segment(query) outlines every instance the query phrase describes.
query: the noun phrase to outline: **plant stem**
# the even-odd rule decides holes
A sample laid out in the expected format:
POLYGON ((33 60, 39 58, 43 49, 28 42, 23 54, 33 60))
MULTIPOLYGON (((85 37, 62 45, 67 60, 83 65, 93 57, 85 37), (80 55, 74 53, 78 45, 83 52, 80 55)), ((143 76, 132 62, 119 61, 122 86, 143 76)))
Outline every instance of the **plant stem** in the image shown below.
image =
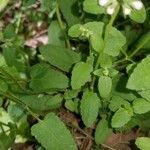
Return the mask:
MULTIPOLYGON (((120 9, 120 5, 118 3, 118 7, 117 5, 116 10, 114 14, 112 15, 110 20, 107 26, 112 26, 118 14, 120 9)), ((100 53, 99 53, 95 66, 94 70, 97 70, 99 66, 100 58, 100 53)), ((94 82, 95 84, 96 77, 94 76, 91 83, 90 89, 93 91, 94 87, 94 82)), ((105 31, 105 36, 106 34, 106 29, 105 31)))
POLYGON ((70 50, 71 46, 66 33, 65 32, 65 27, 61 18, 61 14, 59 9, 59 5, 57 3, 56 10, 56 14, 59 25, 65 37, 65 40, 67 48, 69 48, 70 50))
POLYGON ((128 54, 128 57, 121 59, 115 62, 115 66, 126 61, 132 61, 132 57, 136 55, 134 54, 136 54, 140 51, 138 50, 142 50, 141 49, 150 39, 148 38, 140 44, 129 56, 128 54))
POLYGON ((36 115, 38 114, 36 114, 23 102, 18 98, 14 96, 14 95, 9 92, 7 93, 3 93, 5 92, 0 91, 0 95, 5 97, 9 99, 9 100, 13 100, 12 101, 20 104, 23 105, 24 109, 26 109, 33 117, 39 121, 41 121, 41 119, 36 115))
POLYGON ((120 9, 120 5, 118 4, 116 8, 116 10, 113 15, 112 15, 110 20, 108 26, 113 26, 113 24, 118 14, 120 9))

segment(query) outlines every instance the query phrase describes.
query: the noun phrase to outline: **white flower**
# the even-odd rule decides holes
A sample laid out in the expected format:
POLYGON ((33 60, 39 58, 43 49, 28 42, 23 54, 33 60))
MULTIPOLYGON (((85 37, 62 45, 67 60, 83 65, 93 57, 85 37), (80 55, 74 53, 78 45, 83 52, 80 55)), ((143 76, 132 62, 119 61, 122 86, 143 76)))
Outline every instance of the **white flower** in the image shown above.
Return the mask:
POLYGON ((140 10, 143 8, 143 3, 139 0, 134 0, 136 1, 131 2, 131 6, 135 9, 140 10))
POLYGON ((102 6, 107 6, 107 5, 109 2, 109 0, 99 0, 99 5, 102 6))
POLYGON ((123 5, 123 11, 124 15, 130 15, 131 13, 131 8, 127 5, 123 5))
POLYGON ((111 15, 115 12, 115 8, 112 4, 111 6, 108 6, 107 9, 107 14, 111 15))

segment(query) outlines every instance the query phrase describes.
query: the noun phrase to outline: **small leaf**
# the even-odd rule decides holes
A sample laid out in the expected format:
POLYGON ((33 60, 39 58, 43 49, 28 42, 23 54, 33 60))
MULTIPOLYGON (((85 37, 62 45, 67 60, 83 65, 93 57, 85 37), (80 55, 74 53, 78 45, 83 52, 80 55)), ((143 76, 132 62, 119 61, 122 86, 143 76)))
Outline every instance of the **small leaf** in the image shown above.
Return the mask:
POLYGON ((132 11, 130 15, 129 16, 131 19, 138 23, 143 23, 145 21, 146 17, 146 11, 144 7, 140 10, 132 9, 132 11))
POLYGON ((73 112, 76 110, 76 106, 73 100, 67 100, 65 103, 65 107, 69 110, 73 112))
POLYGON ((112 86, 112 79, 109 77, 105 76, 101 76, 99 79, 98 84, 98 88, 100 95, 102 98, 107 98, 105 99, 109 98, 111 92, 112 86))
POLYGON ((111 56, 108 55, 104 53, 100 53, 100 60, 99 58, 100 62, 100 66, 103 68, 110 68, 112 65, 112 60, 111 56))
POLYGON ((149 101, 150 101, 150 88, 149 90, 139 91, 138 94, 139 94, 144 98, 149 101))
POLYGON ((118 110, 119 108, 123 106, 123 107, 130 106, 130 103, 119 96, 113 96, 111 100, 109 105, 109 109, 114 112, 118 110))
POLYGON ((98 6, 98 1, 96 0, 84 0, 83 7, 84 11, 85 11, 92 14, 101 14, 105 12, 105 9, 99 5, 98 6))
POLYGON ((75 38, 79 37, 82 33, 83 32, 79 29, 83 26, 81 24, 77 24, 72 26, 71 27, 68 32, 68 35, 75 38))
POLYGON ((69 131, 64 124, 54 113, 47 114, 43 121, 41 121, 33 126, 32 125, 31 131, 32 135, 36 136, 35 137, 42 145, 46 150, 52 150, 56 149, 63 150, 77 150, 77 148, 72 136, 69 131))
POLYGON ((74 63, 76 63, 80 61, 80 55, 73 51, 65 48, 56 46, 49 44, 50 45, 45 45, 40 48, 40 51, 45 60, 47 61, 54 66, 55 66, 61 69, 62 70, 63 70, 68 72, 74 63))
POLYGON ((96 144, 101 144, 105 143, 105 142, 107 139, 112 133, 112 128, 111 130, 108 126, 108 121, 106 119, 102 119, 101 122, 100 120, 96 128, 95 135, 95 140, 96 144))
POLYGON ((150 56, 147 56, 146 58, 142 60, 142 62, 138 64, 136 68, 134 69, 132 74, 130 76, 127 84, 127 88, 138 91, 144 91, 150 89, 150 69, 149 71, 150 65, 150 56))
POLYGON ((135 143, 140 150, 150 150, 150 138, 146 137, 139 137, 137 138, 135 143))
POLYGON ((120 51, 125 44, 126 44, 126 39, 122 33, 114 27, 108 26, 106 28, 106 34, 104 40, 104 53, 105 53, 112 56, 118 56, 120 51))
POLYGON ((125 109, 124 108, 120 108, 113 116, 112 119, 111 124, 113 128, 119 128, 123 126, 128 123, 131 119, 132 115, 125 109))
POLYGON ((83 86, 86 82, 90 81, 90 77, 91 77, 90 73, 92 72, 93 68, 91 65, 83 62, 81 62, 77 63, 74 67, 72 72, 71 83, 72 89, 80 89, 82 85, 83 86))
POLYGON ((64 99, 67 100, 74 98, 76 98, 78 96, 79 90, 67 90, 64 94, 64 99))
POLYGON ((150 111, 150 102, 145 100, 146 99, 140 98, 138 98, 134 100, 133 103, 133 109, 136 114, 142 114, 150 111))
POLYGON ((95 122, 98 115, 98 112, 101 105, 100 100, 97 95, 97 94, 92 92, 86 91, 83 95, 81 102, 81 107, 80 105, 82 119, 84 123, 87 127, 91 127, 94 122, 95 122))

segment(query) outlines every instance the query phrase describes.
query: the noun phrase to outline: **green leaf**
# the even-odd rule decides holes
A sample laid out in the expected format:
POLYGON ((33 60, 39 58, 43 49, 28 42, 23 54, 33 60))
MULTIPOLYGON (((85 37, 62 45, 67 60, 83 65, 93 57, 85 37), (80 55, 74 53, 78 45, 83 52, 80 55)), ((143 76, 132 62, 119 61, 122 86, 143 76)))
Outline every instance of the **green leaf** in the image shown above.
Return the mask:
POLYGON ((98 88, 100 95, 102 98, 107 98, 105 99, 109 98, 111 92, 112 86, 112 79, 109 77, 105 76, 101 76, 99 79, 98 84, 98 88))
POLYGON ((150 88, 149 90, 141 91, 138 92, 138 94, 139 94, 144 98, 149 101, 150 101, 150 88))
POLYGON ((41 9, 44 11, 50 11, 55 8, 57 3, 56 4, 56 0, 42 0, 41 3, 41 9))
POLYGON ((150 150, 150 138, 146 137, 139 137, 137 138, 135 143, 140 150, 150 150))
POLYGON ((6 82, 0 79, 0 91, 2 92, 6 92, 8 90, 8 86, 6 82))
POLYGON ((105 53, 112 56, 118 56, 120 52, 120 51, 122 48, 126 43, 126 39, 122 33, 114 27, 110 26, 107 26, 106 29, 104 41, 104 53, 105 53))
POLYGON ((73 100, 67 100, 65 103, 65 107, 69 110, 73 112, 75 112, 76 108, 77 109, 75 104, 73 100))
POLYGON ((102 38, 99 34, 93 34, 92 36, 91 34, 90 41, 91 45, 94 50, 99 53, 103 50, 104 44, 104 42, 102 38))
POLYGON ((111 100, 109 105, 109 109, 114 112, 118 110, 119 108, 123 106, 123 107, 130 106, 130 103, 119 96, 116 96, 114 95, 111 100))
POLYGON ((97 94, 92 92, 86 91, 83 95, 81 102, 81 107, 80 105, 82 119, 84 123, 87 127, 91 127, 94 122, 95 122, 98 115, 98 112, 101 105, 100 100, 97 95, 97 94))
POLYGON ((82 33, 83 32, 79 29, 83 26, 81 24, 77 24, 72 26, 71 26, 68 32, 68 35, 75 38, 79 37, 82 33))
POLYGON ((96 34, 100 36, 101 38, 102 36, 104 27, 104 23, 99 21, 100 22, 94 21, 93 22, 89 22, 83 25, 84 28, 89 30, 90 31, 94 34, 96 34))
POLYGON ((66 71, 68 72, 74 63, 76 63, 80 61, 80 55, 75 52, 72 50, 67 49, 65 48, 52 45, 49 44, 49 45, 42 46, 40 49, 40 51, 45 60, 47 61, 54 66, 55 66, 61 69, 62 70, 66 71))
POLYGON ((6 135, 6 133, 0 133, 0 149, 3 150, 7 150, 13 145, 15 140, 15 136, 14 131, 13 133, 10 129, 11 133, 8 134, 10 135, 6 135))
POLYGON ((132 115, 125 109, 124 108, 120 108, 113 116, 111 122, 112 127, 115 128, 119 128, 123 126, 128 123, 131 119, 132 115))
POLYGON ((150 48, 150 43, 149 45, 150 41, 150 32, 143 34, 137 42, 136 47, 136 48, 140 47, 141 48, 145 48, 143 49, 148 48, 146 49, 150 48))
POLYGON ((121 97, 126 100, 131 101, 133 101, 136 97, 137 99, 137 93, 133 91, 126 88, 127 80, 128 82, 128 77, 125 75, 119 74, 113 78, 113 84, 112 91, 112 95, 116 95, 121 97))
POLYGON ((26 113, 24 108, 20 105, 16 103, 11 103, 8 107, 8 113, 12 120, 17 123, 19 122, 20 124, 20 120, 24 118, 26 118, 26 113))
POLYGON ((64 36, 60 27, 57 21, 52 21, 48 29, 48 32, 49 44, 52 44, 58 46, 65 47, 65 41, 64 36))
POLYGON ((140 98, 138 98, 134 100, 133 103, 133 109, 136 114, 142 114, 150 111, 150 102, 145 100, 146 99, 140 98))
POLYGON ((95 135, 95 140, 96 144, 101 144, 105 143, 105 142, 107 139, 112 133, 112 129, 110 129, 108 125, 108 121, 106 119, 102 119, 101 122, 100 120, 96 128, 95 135))
POLYGON ((60 7, 62 13, 64 17, 67 22, 68 25, 71 26, 80 22, 79 15, 77 12, 78 12, 77 10, 79 9, 78 5, 77 0, 58 0, 58 3, 60 7))
POLYGON ((38 91, 45 91, 51 89, 64 89, 68 87, 68 83, 69 81, 66 75, 60 72, 55 69, 55 70, 49 67, 49 65, 41 64, 37 64, 35 65, 31 68, 31 72, 30 73, 31 77, 30 88, 31 88, 38 91))
POLYGON ((103 14, 105 11, 105 9, 99 5, 98 6, 98 1, 96 0, 84 0, 83 7, 84 11, 85 11, 92 14, 103 14))
POLYGON ((144 7, 140 10, 132 9, 132 11, 130 15, 129 16, 132 20, 138 23, 143 23, 145 21, 146 17, 146 11, 144 7))
POLYGON ((150 65, 150 56, 147 56, 146 58, 141 61, 133 71, 133 72, 130 76, 127 84, 127 88, 138 91, 144 91, 150 89, 150 69, 149 71, 150 65))
POLYGON ((6 7, 9 2, 9 0, 1 0, 0 3, 0 12, 6 7))
POLYGON ((76 98, 78 96, 79 90, 67 90, 64 94, 64 99, 67 100, 74 98, 76 98))
POLYGON ((37 95, 19 95, 18 97, 20 100, 22 102, 32 109, 36 111, 46 111, 58 108, 60 107, 62 102, 63 98, 60 94, 58 94, 54 96, 44 95, 41 94, 37 95))
POLYGON ((80 89, 82 85, 83 86, 86 82, 90 81, 90 77, 91 77, 90 73, 92 72, 93 68, 91 65, 83 62, 81 62, 77 63, 74 67, 72 72, 71 83, 72 89, 80 89))
POLYGON ((103 68, 110 68, 112 65, 112 60, 111 56, 108 55, 104 53, 100 53, 100 60, 99 58, 100 66, 103 68))
POLYGON ((42 120, 38 123, 33 126, 32 125, 31 131, 32 135, 37 139, 39 143, 41 143, 43 147, 47 150, 77 150, 77 147, 74 141, 72 136, 69 131, 64 124, 54 113, 47 114, 43 121, 42 120))

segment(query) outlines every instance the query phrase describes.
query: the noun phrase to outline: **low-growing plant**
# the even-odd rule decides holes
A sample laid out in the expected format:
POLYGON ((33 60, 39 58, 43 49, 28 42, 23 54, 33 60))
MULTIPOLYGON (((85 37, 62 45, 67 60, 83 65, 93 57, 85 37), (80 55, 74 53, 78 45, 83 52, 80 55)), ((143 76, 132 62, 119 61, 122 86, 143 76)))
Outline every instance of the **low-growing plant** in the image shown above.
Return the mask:
MULTIPOLYGON (((5 27, 2 27, 0 36, 2 52, 0 56, 0 101, 1 107, 0 114, 0 150, 7 150, 18 140, 35 142, 36 149, 57 150, 76 150, 80 148, 75 135, 71 129, 76 130, 93 141, 89 149, 112 148, 104 144, 113 133, 130 131, 135 127, 148 134, 150 126, 150 60, 149 52, 150 48, 150 26, 149 22, 150 18, 150 4, 148 1, 134 0, 40 0, 35 10, 33 6, 38 2, 35 0, 22 0, 18 10, 15 10, 11 23, 5 27), (27 29, 24 25, 25 17, 35 23, 44 22, 48 25, 48 43, 34 48, 25 45, 26 38, 30 32, 30 24, 27 29), (65 118, 61 117, 62 109, 74 115, 77 121, 68 123, 65 118), (91 130, 91 133, 86 132, 87 128, 91 130)), ((150 138, 146 137, 138 137, 135 143, 140 150, 150 150, 150 138)), ((6 12, 11 10, 15 1, 3 0, 0 3, 1 19, 4 19, 6 12)))

